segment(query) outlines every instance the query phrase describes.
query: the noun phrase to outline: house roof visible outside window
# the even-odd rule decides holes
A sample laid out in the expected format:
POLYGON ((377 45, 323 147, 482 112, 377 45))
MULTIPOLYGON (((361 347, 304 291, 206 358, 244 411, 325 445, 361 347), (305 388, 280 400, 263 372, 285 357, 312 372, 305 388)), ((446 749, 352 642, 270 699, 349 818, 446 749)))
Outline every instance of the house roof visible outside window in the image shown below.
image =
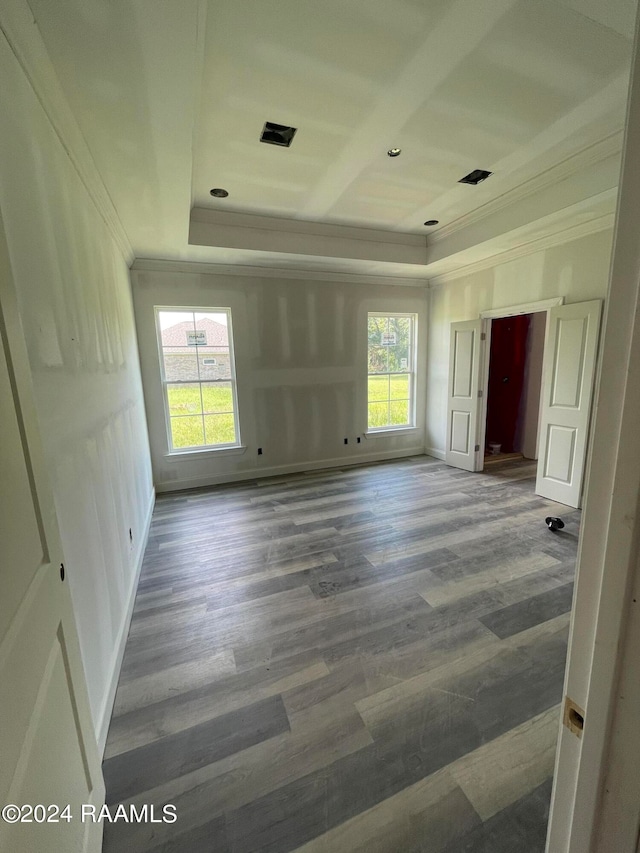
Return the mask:
POLYGON ((195 346, 187 344, 187 332, 194 332, 194 325, 193 320, 187 320, 168 327, 161 331, 162 347, 171 347, 173 353, 192 353, 196 350, 203 354, 218 353, 228 350, 229 344, 227 327, 209 318, 202 318, 197 321, 195 331, 205 331, 207 344, 195 346))

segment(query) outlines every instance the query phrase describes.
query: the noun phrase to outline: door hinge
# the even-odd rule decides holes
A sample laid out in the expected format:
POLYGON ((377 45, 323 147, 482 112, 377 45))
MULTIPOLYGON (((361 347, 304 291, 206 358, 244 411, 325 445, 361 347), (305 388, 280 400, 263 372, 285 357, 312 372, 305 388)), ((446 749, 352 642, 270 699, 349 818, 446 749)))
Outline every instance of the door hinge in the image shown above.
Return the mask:
POLYGON ((475 446, 475 452, 478 452, 480 449, 480 445, 478 444, 476 445, 475 446))
POLYGON ((478 398, 483 398, 483 391, 484 390, 480 389, 478 391, 478 398))
POLYGON ((480 340, 483 341, 487 340, 486 339, 486 333, 484 332, 482 332, 480 336, 480 340))

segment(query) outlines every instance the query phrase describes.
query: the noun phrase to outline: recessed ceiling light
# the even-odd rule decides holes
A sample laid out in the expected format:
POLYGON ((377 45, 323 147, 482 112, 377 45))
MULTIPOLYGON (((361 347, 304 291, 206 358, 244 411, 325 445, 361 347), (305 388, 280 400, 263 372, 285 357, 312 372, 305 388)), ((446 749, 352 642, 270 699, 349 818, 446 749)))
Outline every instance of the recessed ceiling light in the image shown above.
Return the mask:
POLYGON ((439 220, 432 219, 424 222, 425 227, 426 226, 434 226, 438 224, 439 224, 439 220))
POLYGON ((210 190, 210 195, 217 198, 225 198, 229 196, 229 192, 222 188, 214 188, 210 190))
POLYGON ((401 152, 401 148, 390 148, 387 152, 388 156, 391 157, 395 157, 399 156, 401 152))
POLYGON ((458 181, 458 182, 472 185, 476 185, 482 182, 488 178, 492 173, 492 172, 485 170, 479 169, 475 169, 467 175, 458 181))
POLYGON ((290 147, 291 143, 296 132, 297 128, 266 121, 259 141, 269 144, 285 147, 290 147))

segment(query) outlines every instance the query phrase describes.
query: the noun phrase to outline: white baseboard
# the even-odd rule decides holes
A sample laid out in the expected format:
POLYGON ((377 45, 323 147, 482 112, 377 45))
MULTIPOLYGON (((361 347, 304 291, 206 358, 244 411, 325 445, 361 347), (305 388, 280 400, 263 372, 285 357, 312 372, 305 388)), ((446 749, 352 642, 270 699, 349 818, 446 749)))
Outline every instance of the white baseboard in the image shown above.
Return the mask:
POLYGON ((433 448, 425 448, 424 451, 425 454, 441 460, 446 462, 446 455, 445 451, 440 450, 433 448))
POLYGON ((133 611, 137 588, 150 530, 151 521, 155 502, 155 490, 152 490, 141 536, 138 537, 138 545, 135 557, 133 577, 129 592, 126 610, 123 617, 118 638, 112 659, 110 680, 97 727, 96 737, 100 754, 104 753, 120 672, 133 611))
POLYGON ((354 465, 418 455, 424 455, 424 446, 418 446, 399 450, 364 453, 360 455, 306 462, 302 462, 264 468, 255 468, 243 471, 203 477, 168 481, 156 484, 156 492, 161 493, 196 488, 294 473, 299 473, 313 470, 346 467, 354 465))

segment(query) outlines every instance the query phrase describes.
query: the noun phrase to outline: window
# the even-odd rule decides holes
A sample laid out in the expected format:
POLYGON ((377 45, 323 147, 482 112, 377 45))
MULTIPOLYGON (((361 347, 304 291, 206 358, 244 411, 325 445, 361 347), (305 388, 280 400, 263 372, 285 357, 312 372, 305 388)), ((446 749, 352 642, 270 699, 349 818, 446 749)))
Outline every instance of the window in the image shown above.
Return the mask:
POLYGON ((414 400, 415 388, 415 345, 417 318, 415 314, 386 314, 368 313, 368 430, 373 431, 415 426, 414 400))
POLYGON ((170 451, 239 446, 235 369, 230 308, 204 309, 156 308, 158 338, 170 451))

